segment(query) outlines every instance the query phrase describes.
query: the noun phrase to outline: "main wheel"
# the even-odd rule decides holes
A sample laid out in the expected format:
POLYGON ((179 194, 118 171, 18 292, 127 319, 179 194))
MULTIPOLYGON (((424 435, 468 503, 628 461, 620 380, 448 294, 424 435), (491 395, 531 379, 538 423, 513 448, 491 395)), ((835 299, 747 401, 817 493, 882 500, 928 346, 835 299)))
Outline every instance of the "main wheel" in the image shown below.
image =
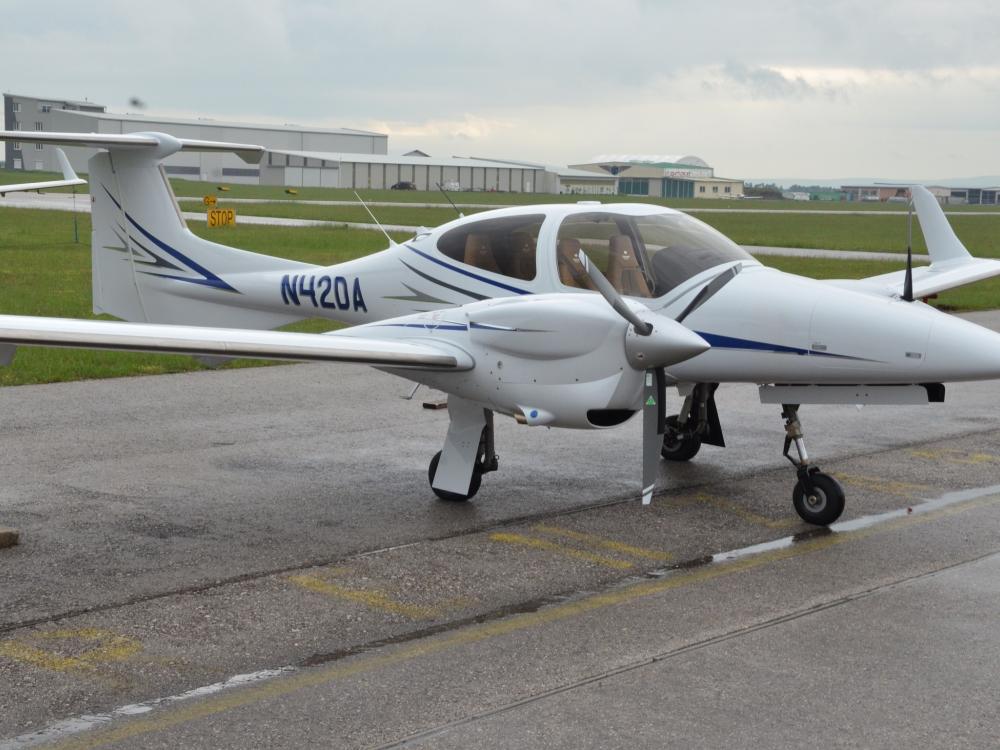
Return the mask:
POLYGON ((806 491, 801 481, 797 482, 793 494, 793 504, 797 512, 804 521, 811 524, 823 526, 831 524, 839 518, 845 508, 845 494, 839 483, 831 476, 819 472, 810 474, 812 489, 811 493, 806 491))
POLYGON ((667 428, 662 441, 661 455, 664 459, 672 461, 687 461, 694 457, 699 451, 702 443, 700 435, 684 436, 674 429, 673 424, 676 424, 677 414, 667 419, 667 428))
POLYGON ((433 457, 430 462, 428 470, 428 477, 433 491, 440 499, 451 502, 463 502, 468 500, 474 496, 479 490, 481 485, 482 473, 477 463, 474 469, 470 485, 468 494, 464 494, 446 491, 434 487, 433 484, 437 469, 442 454, 439 450, 433 457))

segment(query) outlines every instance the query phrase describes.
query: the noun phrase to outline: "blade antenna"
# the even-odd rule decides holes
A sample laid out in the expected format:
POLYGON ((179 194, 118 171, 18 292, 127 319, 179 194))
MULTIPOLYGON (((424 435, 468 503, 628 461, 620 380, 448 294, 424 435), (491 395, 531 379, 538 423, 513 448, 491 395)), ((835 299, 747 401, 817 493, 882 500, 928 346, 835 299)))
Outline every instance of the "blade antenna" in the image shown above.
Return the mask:
POLYGON ((911 193, 908 208, 907 243, 907 260, 902 299, 907 302, 913 302, 912 255, 912 232, 913 204, 912 191, 911 193))
POLYGON ((390 246, 394 246, 397 244, 391 237, 384 228, 367 205, 355 189, 354 195, 365 209, 375 223, 385 236, 390 244, 390 246))
POLYGON ((440 182, 434 184, 441 190, 441 191, 452 207, 456 212, 460 218, 464 218, 464 214, 460 211, 451 199, 447 192, 444 188, 440 182))

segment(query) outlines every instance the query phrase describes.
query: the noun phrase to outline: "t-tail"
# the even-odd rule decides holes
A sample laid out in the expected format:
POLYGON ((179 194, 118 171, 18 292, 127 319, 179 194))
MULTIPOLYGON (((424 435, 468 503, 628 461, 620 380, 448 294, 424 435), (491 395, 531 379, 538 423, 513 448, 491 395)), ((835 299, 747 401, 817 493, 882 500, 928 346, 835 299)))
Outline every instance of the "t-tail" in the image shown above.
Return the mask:
POLYGON ((275 277, 313 267, 306 264, 232 248, 200 238, 188 229, 160 161, 181 148, 238 151, 235 144, 183 141, 161 134, 134 134, 143 143, 102 144, 109 149, 89 159, 89 174, 93 223, 92 246, 93 309, 128 321, 244 328, 274 328, 305 317, 277 306, 275 277), (152 138, 151 147, 143 144, 152 138))

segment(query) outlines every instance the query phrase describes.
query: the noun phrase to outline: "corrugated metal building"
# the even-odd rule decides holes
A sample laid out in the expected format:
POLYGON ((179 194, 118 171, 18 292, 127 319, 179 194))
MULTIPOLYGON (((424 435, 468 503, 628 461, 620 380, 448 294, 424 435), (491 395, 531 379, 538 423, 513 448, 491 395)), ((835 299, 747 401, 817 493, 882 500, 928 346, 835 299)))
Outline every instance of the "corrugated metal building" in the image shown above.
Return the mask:
MULTIPOLYGON (((255 144, 266 148, 308 150, 384 155, 388 148, 388 135, 355 129, 317 129, 292 125, 278 126, 228 122, 205 119, 188 119, 109 113, 104 106, 92 103, 4 94, 4 109, 8 129, 116 134, 150 131, 164 132, 176 137, 255 144)), ((164 162, 168 175, 193 179, 257 184, 260 173, 258 166, 247 164, 233 154, 183 152, 171 156, 164 162)), ((14 169, 59 171, 52 147, 7 143, 7 165, 14 169)), ((86 163, 95 149, 66 147, 65 151, 75 169, 86 172, 86 163)))
POLYGON ((468 191, 539 192, 543 190, 542 179, 545 169, 541 166, 476 158, 369 155, 313 150, 270 149, 260 164, 260 183, 269 185, 314 186, 359 189, 387 189, 401 182, 411 183, 418 190, 436 190, 439 183, 448 189, 468 191))

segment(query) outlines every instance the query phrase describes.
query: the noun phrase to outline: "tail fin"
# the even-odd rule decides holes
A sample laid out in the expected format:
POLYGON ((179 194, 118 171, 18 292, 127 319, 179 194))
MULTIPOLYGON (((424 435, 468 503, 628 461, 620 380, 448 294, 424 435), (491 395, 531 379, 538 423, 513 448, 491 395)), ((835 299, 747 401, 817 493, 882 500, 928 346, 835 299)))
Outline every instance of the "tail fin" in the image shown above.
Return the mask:
POLYGON ((252 293, 255 279, 261 272, 285 271, 309 267, 305 264, 240 250, 201 239, 188 230, 160 162, 165 154, 158 148, 153 154, 147 149, 113 147, 96 155, 89 161, 93 225, 92 244, 93 310, 129 321, 241 328, 273 328, 297 320, 298 316, 267 309, 268 305, 252 293))

